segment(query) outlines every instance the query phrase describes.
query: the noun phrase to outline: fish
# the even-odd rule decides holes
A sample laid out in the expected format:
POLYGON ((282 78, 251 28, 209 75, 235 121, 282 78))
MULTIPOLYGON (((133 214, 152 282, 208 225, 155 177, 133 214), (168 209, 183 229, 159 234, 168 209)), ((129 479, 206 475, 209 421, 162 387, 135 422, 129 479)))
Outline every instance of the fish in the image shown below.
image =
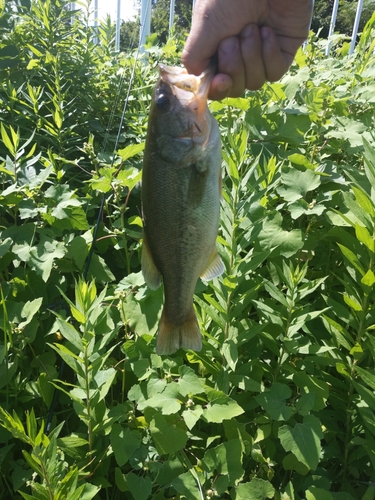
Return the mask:
POLYGON ((159 79, 154 88, 149 116, 143 163, 141 192, 142 202, 143 236, 141 264, 143 276, 148 287, 155 290, 163 283, 164 291, 164 304, 157 334, 156 353, 160 355, 169 355, 182 348, 198 351, 202 349, 202 337, 193 303, 193 295, 199 277, 207 281, 219 276, 224 272, 224 263, 217 250, 216 241, 219 225, 222 176, 221 171, 221 147, 219 127, 208 107, 207 97, 214 70, 210 68, 198 76, 190 74, 182 67, 173 67, 159 64, 159 79))

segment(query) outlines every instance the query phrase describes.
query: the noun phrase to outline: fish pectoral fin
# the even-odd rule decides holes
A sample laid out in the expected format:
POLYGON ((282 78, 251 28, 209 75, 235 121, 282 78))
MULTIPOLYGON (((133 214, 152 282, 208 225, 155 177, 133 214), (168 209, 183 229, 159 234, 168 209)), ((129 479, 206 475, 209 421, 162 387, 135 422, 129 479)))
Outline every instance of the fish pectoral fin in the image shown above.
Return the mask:
POLYGON ((162 281, 162 276, 155 264, 148 245, 147 240, 145 235, 143 235, 142 256, 141 261, 142 273, 144 277, 146 283, 151 290, 156 290, 160 285, 162 281))
POLYGON ((202 340, 197 318, 193 306, 191 306, 191 310, 186 320, 180 324, 176 324, 168 320, 164 310, 163 310, 160 322, 159 330, 156 345, 156 353, 160 355, 167 355, 172 354, 180 348, 190 349, 196 351, 200 351, 202 347, 202 340))
POLYGON ((206 267, 203 272, 200 276, 202 280, 207 281, 211 280, 214 278, 220 276, 224 272, 225 268, 223 261, 219 254, 218 254, 216 246, 215 247, 211 254, 206 267))

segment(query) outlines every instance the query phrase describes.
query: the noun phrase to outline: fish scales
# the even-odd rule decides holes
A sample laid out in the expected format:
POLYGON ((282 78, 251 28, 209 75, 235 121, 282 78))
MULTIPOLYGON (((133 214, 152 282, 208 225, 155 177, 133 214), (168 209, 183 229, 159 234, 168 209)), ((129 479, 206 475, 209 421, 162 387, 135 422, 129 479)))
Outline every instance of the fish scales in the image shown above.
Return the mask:
POLYGON ((211 75, 206 73, 198 77, 187 74, 185 69, 161 66, 161 75, 153 94, 144 158, 142 181, 142 204, 144 235, 142 255, 142 269, 147 285, 156 289, 163 280, 165 301, 158 333, 156 351, 160 354, 171 354, 181 347, 201 350, 201 335, 193 305, 193 294, 199 276, 210 279, 223 273, 224 265, 216 250, 216 239, 219 221, 221 181, 221 152, 219 130, 216 122, 207 107, 207 96, 211 75))

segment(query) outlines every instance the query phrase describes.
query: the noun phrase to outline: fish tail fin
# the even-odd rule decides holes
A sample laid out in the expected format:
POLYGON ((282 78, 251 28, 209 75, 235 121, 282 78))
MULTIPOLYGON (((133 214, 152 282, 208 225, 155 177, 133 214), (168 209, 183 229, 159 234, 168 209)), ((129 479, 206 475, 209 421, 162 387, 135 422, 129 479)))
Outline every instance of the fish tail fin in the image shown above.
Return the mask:
POLYGON ((172 354, 180 348, 190 349, 196 351, 200 351, 202 347, 202 339, 196 315, 193 306, 191 306, 191 310, 185 322, 180 324, 176 324, 169 321, 165 314, 165 310, 163 310, 160 323, 156 346, 156 353, 160 355, 165 355, 172 354))

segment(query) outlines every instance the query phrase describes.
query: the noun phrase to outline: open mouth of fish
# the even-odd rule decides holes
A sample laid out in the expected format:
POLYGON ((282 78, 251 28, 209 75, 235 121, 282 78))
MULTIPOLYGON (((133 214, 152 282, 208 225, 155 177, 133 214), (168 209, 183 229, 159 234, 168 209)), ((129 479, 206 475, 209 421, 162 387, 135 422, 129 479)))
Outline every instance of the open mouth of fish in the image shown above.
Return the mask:
POLYGON ((207 105, 208 94, 211 82, 214 75, 213 67, 208 67, 202 74, 198 76, 188 73, 186 69, 182 67, 172 67, 161 63, 159 66, 160 76, 163 81, 169 85, 172 91, 182 106, 190 108, 192 112, 196 115, 197 119, 194 124, 193 129, 189 131, 189 135, 175 136, 174 139, 187 144, 191 142, 194 137, 202 135, 204 126, 198 124, 204 115, 207 105))

